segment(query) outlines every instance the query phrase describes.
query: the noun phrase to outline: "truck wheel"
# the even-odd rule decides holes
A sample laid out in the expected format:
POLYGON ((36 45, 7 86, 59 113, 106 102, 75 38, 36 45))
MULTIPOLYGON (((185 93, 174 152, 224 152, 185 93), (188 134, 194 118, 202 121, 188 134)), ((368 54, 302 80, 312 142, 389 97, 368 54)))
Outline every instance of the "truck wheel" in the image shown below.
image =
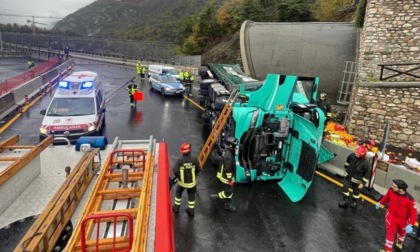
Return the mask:
POLYGON ((214 106, 216 111, 221 111, 225 105, 227 101, 230 98, 227 96, 219 96, 221 97, 217 97, 214 102, 214 106))
POLYGON ((216 168, 217 169, 222 158, 219 152, 219 149, 216 147, 213 151, 212 149, 211 156, 211 161, 212 163, 216 168))

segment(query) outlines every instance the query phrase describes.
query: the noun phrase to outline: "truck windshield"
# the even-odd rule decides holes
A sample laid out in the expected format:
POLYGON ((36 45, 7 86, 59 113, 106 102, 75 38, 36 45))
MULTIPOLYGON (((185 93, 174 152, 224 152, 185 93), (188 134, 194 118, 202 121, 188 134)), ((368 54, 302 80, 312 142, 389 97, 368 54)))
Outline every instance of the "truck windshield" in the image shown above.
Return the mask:
POLYGON ((91 115, 95 114, 95 106, 93 98, 54 98, 51 103, 48 109, 47 116, 76 116, 91 115))
MULTIPOLYGON (((295 97, 293 98, 296 98, 296 94, 300 94, 302 97, 306 98, 307 102, 311 102, 312 99, 315 82, 314 80, 298 80, 295 87, 294 94, 295 92, 295 97)), ((302 102, 301 100, 300 102, 302 102)))

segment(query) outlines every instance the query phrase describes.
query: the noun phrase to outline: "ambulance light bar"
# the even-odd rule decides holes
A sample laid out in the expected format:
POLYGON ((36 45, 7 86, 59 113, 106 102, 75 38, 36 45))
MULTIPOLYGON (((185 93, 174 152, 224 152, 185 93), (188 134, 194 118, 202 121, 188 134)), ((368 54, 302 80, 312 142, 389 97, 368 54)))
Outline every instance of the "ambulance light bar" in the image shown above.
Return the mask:
POLYGON ((70 86, 68 82, 64 81, 60 81, 59 84, 59 88, 62 88, 69 89, 69 85, 70 86))
POLYGON ((93 86, 93 82, 89 81, 83 83, 82 84, 81 88, 84 89, 92 88, 93 86))

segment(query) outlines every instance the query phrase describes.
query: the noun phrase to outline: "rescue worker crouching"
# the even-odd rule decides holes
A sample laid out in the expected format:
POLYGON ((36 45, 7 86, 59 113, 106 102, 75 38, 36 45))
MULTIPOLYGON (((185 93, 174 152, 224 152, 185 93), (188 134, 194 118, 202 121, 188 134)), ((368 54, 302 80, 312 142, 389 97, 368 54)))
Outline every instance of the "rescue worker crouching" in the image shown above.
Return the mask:
POLYGON ((366 159, 367 149, 363 146, 359 146, 347 157, 346 162, 344 166, 345 170, 342 192, 343 192, 343 200, 339 202, 339 207, 346 207, 350 205, 350 207, 354 208, 357 206, 357 202, 360 197, 360 192, 364 185, 368 180, 366 177, 369 167, 369 163, 366 159), (353 198, 350 204, 350 195, 349 188, 352 188, 353 192, 353 198))
POLYGON ((130 101, 130 106, 131 108, 135 108, 136 106, 136 101, 134 99, 134 93, 139 90, 137 85, 135 84, 134 80, 131 80, 130 84, 128 85, 126 89, 129 95, 130 101))
POLYGON ((201 170, 198 162, 196 158, 191 158, 191 146, 189 142, 185 142, 180 146, 180 150, 182 155, 176 162, 173 169, 174 178, 171 179, 173 184, 176 182, 177 184, 175 195, 174 203, 172 208, 175 213, 178 213, 181 205, 183 191, 187 188, 188 198, 188 207, 186 211, 189 216, 194 216, 195 203, 196 183, 196 178, 200 173, 201 170))
POLYGON ((236 212, 237 210, 232 204, 231 202, 233 194, 233 190, 235 179, 234 175, 235 173, 236 167, 234 155, 235 149, 238 142, 236 138, 232 137, 228 137, 225 150, 223 152, 221 160, 219 166, 217 174, 218 179, 223 183, 224 189, 217 194, 210 195, 210 199, 213 201, 219 201, 224 203, 224 210, 232 212, 236 212))

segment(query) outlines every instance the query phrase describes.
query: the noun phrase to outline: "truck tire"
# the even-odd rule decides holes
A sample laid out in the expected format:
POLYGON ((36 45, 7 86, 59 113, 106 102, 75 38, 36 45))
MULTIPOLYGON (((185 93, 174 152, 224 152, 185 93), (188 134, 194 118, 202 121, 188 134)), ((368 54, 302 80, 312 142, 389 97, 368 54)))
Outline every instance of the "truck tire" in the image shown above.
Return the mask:
POLYGON ((201 78, 202 79, 208 79, 209 77, 208 72, 206 72, 210 69, 208 67, 204 66, 200 66, 198 69, 198 74, 201 78))
POLYGON ((214 102, 214 109, 217 111, 221 111, 225 105, 227 101, 229 98, 229 96, 219 96, 221 97, 217 97, 214 102))
POLYGON ((205 80, 201 80, 200 83, 200 90, 208 90, 209 86, 210 85, 217 82, 217 80, 213 79, 203 79, 205 80))
POLYGON ((210 114, 206 112, 202 114, 202 119, 203 123, 209 123, 211 119, 211 114, 210 114))
POLYGON ((222 158, 219 151, 219 148, 216 147, 216 148, 212 150, 210 160, 211 158, 211 161, 214 166, 217 169, 222 158))
POLYGON ((207 90, 201 89, 200 88, 199 93, 201 96, 206 96, 206 98, 209 94, 209 91, 206 89, 207 90))

